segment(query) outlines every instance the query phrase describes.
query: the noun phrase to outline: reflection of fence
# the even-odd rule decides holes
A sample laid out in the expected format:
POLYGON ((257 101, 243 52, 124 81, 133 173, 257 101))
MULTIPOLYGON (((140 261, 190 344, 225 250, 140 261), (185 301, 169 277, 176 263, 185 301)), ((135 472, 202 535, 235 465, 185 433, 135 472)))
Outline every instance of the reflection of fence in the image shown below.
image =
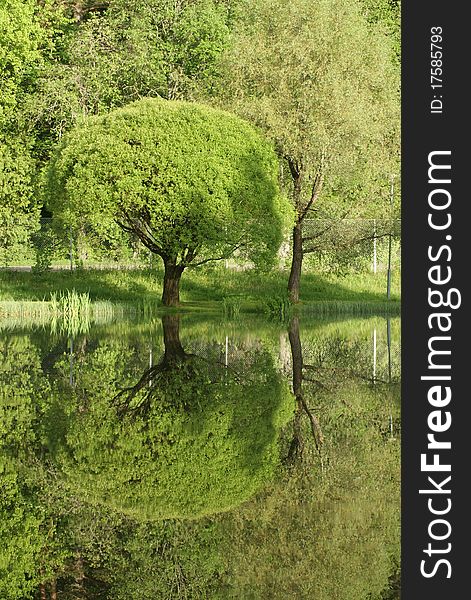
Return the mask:
MULTIPOLYGON (((321 335, 307 331, 301 333, 301 340, 304 364, 313 367, 317 378, 322 383, 329 384, 329 379, 354 378, 372 385, 391 384, 398 384, 401 379, 401 345, 400 330, 396 319, 385 318, 375 320, 367 330, 353 334, 347 331, 343 332, 340 322, 338 331, 333 331, 329 334, 321 335)), ((291 372, 291 350, 286 336, 281 336, 280 341, 280 350, 279 359, 283 372, 288 376, 291 372)))
MULTIPOLYGON (((31 267, 73 269, 80 268, 146 268, 154 266, 160 260, 153 255, 134 237, 123 232, 119 239, 99 239, 90 227, 85 224, 69 229, 57 230, 50 219, 42 218, 39 229, 21 238, 21 242, 11 242, 14 236, 0 236, 0 267, 21 268, 27 269, 31 267)), ((387 271, 389 261, 397 269, 400 264, 400 221, 396 219, 306 219, 303 224, 304 247, 307 252, 306 271, 313 261, 315 268, 354 268, 358 270, 387 271)), ((291 252, 290 235, 280 250, 280 266, 287 266, 291 252)), ((225 267, 232 265, 233 261, 225 261, 225 267)))

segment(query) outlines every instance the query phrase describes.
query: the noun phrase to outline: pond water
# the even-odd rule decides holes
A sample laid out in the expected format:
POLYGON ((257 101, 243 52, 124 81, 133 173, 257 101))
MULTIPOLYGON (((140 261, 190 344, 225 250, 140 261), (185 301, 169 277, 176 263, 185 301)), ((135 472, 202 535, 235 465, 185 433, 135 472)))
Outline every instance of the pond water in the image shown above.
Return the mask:
POLYGON ((334 321, 292 317, 290 322, 279 323, 256 319, 223 320, 215 317, 170 315, 144 322, 125 321, 89 325, 73 335, 59 328, 10 326, 0 332, 0 478, 2 493, 0 508, 0 599, 10 600, 35 598, 135 600, 182 599, 251 599, 382 600, 398 598, 400 531, 400 320, 377 318, 334 321))

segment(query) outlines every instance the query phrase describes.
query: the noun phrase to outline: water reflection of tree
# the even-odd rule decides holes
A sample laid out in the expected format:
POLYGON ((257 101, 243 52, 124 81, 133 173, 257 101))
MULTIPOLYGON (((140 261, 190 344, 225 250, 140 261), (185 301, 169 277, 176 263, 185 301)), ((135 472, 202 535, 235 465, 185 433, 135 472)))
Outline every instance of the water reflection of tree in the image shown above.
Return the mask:
POLYGON ((387 410, 380 422, 380 428, 383 434, 392 437, 400 432, 400 417, 398 412, 400 388, 400 371, 398 371, 398 347, 392 348, 391 322, 389 318, 384 323, 387 334, 382 342, 382 376, 378 377, 376 365, 376 345, 374 349, 374 366, 372 370, 372 357, 369 335, 346 336, 340 329, 334 329, 330 335, 313 336, 311 332, 305 332, 302 340, 300 334, 299 317, 295 316, 290 320, 288 331, 291 354, 291 362, 290 371, 293 389, 297 403, 297 409, 293 424, 293 433, 286 460, 290 464, 298 458, 302 458, 307 438, 303 422, 308 422, 310 431, 309 438, 313 440, 314 447, 321 457, 324 439, 322 423, 326 402, 340 404, 342 411, 355 410, 351 403, 359 401, 369 405, 372 398, 381 396, 387 410), (350 389, 356 389, 355 395, 350 393, 350 389))
POLYGON ((398 439, 383 435, 390 409, 385 393, 395 399, 392 410, 398 415, 397 386, 374 385, 365 375, 370 366, 368 360, 371 355, 367 339, 335 329, 329 336, 300 332, 298 318, 293 318, 288 331, 292 363, 292 382, 297 404, 289 446, 290 467, 268 493, 257 497, 242 507, 230 523, 225 554, 231 558, 227 565, 232 588, 238 592, 248 590, 253 597, 280 599, 295 596, 301 598, 359 600, 395 597, 399 564, 400 470, 398 439))
MULTIPOLYGON (((5 510, 16 510, 26 528, 5 516, 0 527, 8 548, 24 558, 11 573, 17 580, 17 589, 26 583, 40 600, 40 582, 50 598, 55 585, 59 599, 87 598, 121 600, 129 598, 225 597, 298 598, 362 600, 366 597, 378 600, 389 581, 395 582, 398 551, 398 440, 384 436, 380 425, 390 412, 383 398, 387 387, 354 375, 369 369, 367 342, 338 327, 321 336, 306 329, 291 330, 296 357, 301 343, 301 360, 293 360, 292 384, 322 426, 325 469, 320 469, 320 458, 313 439, 310 419, 298 401, 296 413, 304 446, 302 457, 268 485, 267 492, 256 494, 233 511, 198 519, 170 519, 148 522, 145 512, 122 513, 117 500, 104 502, 92 494, 93 476, 82 486, 79 479, 93 464, 77 453, 87 448, 89 438, 106 433, 106 423, 113 427, 120 422, 150 425, 156 405, 174 426, 183 423, 194 437, 204 439, 204 421, 215 417, 205 403, 214 405, 216 414, 225 404, 240 403, 240 412, 234 412, 229 425, 241 434, 238 450, 247 449, 247 439, 259 435, 262 422, 273 424, 272 433, 286 421, 291 403, 277 405, 273 398, 260 402, 263 390, 278 390, 279 377, 266 341, 244 344, 225 370, 211 336, 200 334, 197 344, 180 343, 179 324, 174 321, 163 332, 169 342, 154 366, 175 362, 181 370, 175 380, 171 371, 155 372, 131 399, 128 388, 114 404, 110 399, 141 380, 147 359, 147 339, 113 336, 88 343, 82 352, 75 343, 74 386, 68 385, 69 357, 57 358, 54 368, 60 384, 51 389, 41 371, 41 355, 25 339, 5 346, 8 368, 2 374, 5 389, 18 388, 22 418, 12 423, 6 413, 4 441, 22 450, 24 459, 4 468, 2 483, 16 479, 5 510), (45 430, 43 415, 56 400, 63 412, 52 412, 50 436, 61 436, 61 448, 52 447, 53 462, 35 457, 45 430), (173 381, 186 381, 187 367, 201 374, 204 388, 193 404, 173 381), (250 384, 240 387, 246 399, 231 392, 247 376, 250 384), (153 397, 138 408, 152 386, 153 397), (119 408, 129 400, 129 408, 119 415, 119 408), (253 425, 250 436, 243 437, 243 431, 253 425)), ((110 451, 106 434, 96 447, 110 451)), ((230 474, 219 480, 230 486, 234 482, 230 474)), ((236 483, 245 482, 239 471, 236 483)), ((184 389, 196 391, 193 382, 184 389)), ((4 597, 14 599, 11 590, 4 597)))
POLYGON ((303 389, 303 382, 307 380, 312 382, 315 381, 306 377, 305 370, 311 365, 305 365, 303 361, 303 356, 299 326, 299 318, 295 315, 290 321, 288 333, 292 358, 292 380, 293 390, 297 404, 297 408, 293 422, 293 435, 288 454, 288 461, 290 462, 302 456, 304 449, 304 444, 301 419, 304 414, 308 417, 313 438, 317 450, 320 451, 323 441, 323 434, 318 419, 308 405, 303 389))
POLYGON ((244 360, 227 368, 224 364, 211 362, 200 356, 185 351, 180 340, 178 315, 167 315, 162 320, 164 344, 164 352, 159 362, 144 370, 134 384, 123 389, 117 394, 108 394, 106 388, 93 390, 93 396, 85 399, 78 383, 74 388, 68 413, 67 434, 56 455, 60 469, 64 471, 75 495, 93 503, 106 505, 138 519, 179 518, 193 518, 230 509, 248 498, 273 477, 279 461, 278 431, 292 410, 292 401, 286 384, 277 370, 271 353, 259 347, 246 349, 244 360))
MULTIPOLYGON (((209 375, 211 382, 216 382, 226 375, 223 363, 210 363, 203 357, 185 351, 180 340, 180 315, 164 315, 162 319, 162 328, 164 348, 164 352, 160 361, 143 372, 137 383, 125 388, 118 393, 114 400, 122 415, 130 411, 135 413, 139 412, 143 414, 150 409, 153 401, 162 395, 162 387, 167 392, 182 385, 182 393, 171 398, 171 402, 175 404, 182 401, 182 408, 190 409, 194 397, 198 395, 198 386, 205 383, 200 380, 202 375, 205 380, 209 375)), ((167 402, 169 398, 161 398, 162 401, 167 402)))

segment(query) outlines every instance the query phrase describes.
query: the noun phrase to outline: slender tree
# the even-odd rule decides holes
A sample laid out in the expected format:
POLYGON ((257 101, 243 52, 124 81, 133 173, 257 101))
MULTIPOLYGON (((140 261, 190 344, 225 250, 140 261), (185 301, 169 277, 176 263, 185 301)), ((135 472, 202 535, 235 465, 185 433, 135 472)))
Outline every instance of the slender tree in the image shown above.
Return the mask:
POLYGON ((226 77, 220 91, 221 101, 265 130, 276 145, 279 155, 284 159, 296 217, 293 233, 293 253, 288 288, 291 300, 297 302, 299 298, 303 253, 303 222, 320 202, 339 195, 346 196, 353 189, 352 199, 358 203, 358 190, 369 190, 391 163, 391 157, 397 154, 398 80, 392 57, 391 45, 386 35, 370 26, 356 0, 260 0, 249 10, 241 11, 231 47, 225 55, 226 77))

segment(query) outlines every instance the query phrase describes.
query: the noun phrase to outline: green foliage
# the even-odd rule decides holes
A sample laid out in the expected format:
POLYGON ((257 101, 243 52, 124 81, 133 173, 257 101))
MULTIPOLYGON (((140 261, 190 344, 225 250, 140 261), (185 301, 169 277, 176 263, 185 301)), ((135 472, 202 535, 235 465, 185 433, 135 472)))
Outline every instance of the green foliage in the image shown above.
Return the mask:
POLYGON ((213 365, 198 356, 188 355, 177 360, 166 358, 143 376, 136 395, 113 400, 113 388, 116 389, 115 372, 95 361, 109 361, 111 355, 103 348, 89 359, 93 372, 100 372, 100 380, 94 393, 87 387, 86 409, 82 404, 84 379, 67 404, 63 395, 59 404, 65 407, 67 423, 65 443, 55 451, 57 463, 64 472, 74 494, 92 503, 107 506, 140 520, 153 520, 165 518, 194 518, 229 510, 247 499, 270 480, 278 466, 278 430, 292 410, 292 399, 287 387, 275 370, 271 356, 263 351, 253 351, 244 357, 244 371, 233 366, 229 371, 222 365, 213 365), (106 381, 105 372, 111 373, 112 381, 106 381))
POLYGON ((268 299, 265 303, 265 311, 269 317, 274 318, 282 322, 287 322, 292 314, 292 305, 289 299, 286 295, 280 295, 268 299))
POLYGON ((61 243, 52 227, 50 222, 42 222, 39 229, 33 233, 31 237, 35 255, 35 262, 32 268, 32 271, 37 274, 45 273, 47 271, 51 268, 53 260, 57 254, 60 247, 61 247, 61 243))
POLYGON ((401 39, 401 0, 362 0, 363 5, 368 19, 375 27, 383 26, 392 40, 395 57, 398 63, 400 62, 401 39))
POLYGON ((30 494, 22 482, 12 462, 7 460, 3 456, 0 460, 0 484, 2 492, 0 498, 0 597, 15 600, 22 600, 32 597, 32 593, 39 584, 37 565, 46 542, 44 535, 39 530, 43 521, 43 517, 37 507, 32 504, 30 494))
MULTIPOLYGON (((290 163, 290 170, 286 166, 285 177, 290 186, 294 170, 298 173, 302 199, 296 208, 301 216, 314 190, 320 193, 314 208, 328 210, 330 216, 339 214, 345 209, 359 208, 359 200, 378 187, 377 181, 397 169, 399 122, 399 78, 391 60, 390 41, 376 28, 369 27, 356 0, 261 0, 249 8, 243 3, 239 12, 232 44, 224 57, 226 74, 220 89, 221 101, 265 130, 276 145, 279 155, 290 163)), ((376 200, 371 196, 366 203, 368 207, 376 200)))
POLYGON ((0 134, 0 261, 2 265, 9 265, 29 242, 31 233, 39 227, 39 210, 32 194, 32 181, 34 170, 34 165, 28 153, 19 143, 7 144, 2 143, 0 134))
POLYGON ((40 59, 38 44, 40 37, 40 29, 35 19, 35 0, 1 0, 0 6, 0 133, 13 117, 21 96, 33 76, 40 59))
POLYGON ((48 403, 49 386, 42 374, 40 361, 37 350, 27 337, 7 336, 1 339, 0 388, 0 447, 2 454, 11 451, 24 451, 28 448, 38 447, 40 443, 39 424, 48 403))
POLYGON ((61 42, 63 49, 60 55, 51 61, 38 82, 37 91, 25 104, 24 112, 35 123, 44 155, 50 153, 51 145, 85 115, 99 114, 148 96, 176 99, 192 97, 196 84, 210 85, 215 76, 215 60, 225 46, 228 34, 226 9, 223 3, 211 0, 186 0, 176 3, 171 0, 148 0, 131 3, 121 0, 106 2, 74 3, 74 26, 66 27, 61 42))
POLYGON ((231 319, 239 317, 242 301, 241 297, 235 296, 225 296, 222 301, 222 308, 224 316, 225 316, 231 319))
POLYGON ((223 563, 218 549, 221 533, 216 523, 204 520, 187 522, 167 521, 160 523, 146 523, 135 528, 126 540, 123 548, 110 559, 109 564, 112 583, 110 595, 114 600, 124 600, 156 597, 168 600, 184 598, 216 598, 223 572, 223 563), (128 573, 134 573, 131 578, 128 573))
POLYGON ((0 339, 0 487, 2 492, 0 496, 0 597, 15 600, 31 599, 41 580, 50 576, 61 553, 53 542, 55 524, 49 517, 39 498, 43 481, 41 481, 41 467, 33 456, 40 451, 44 439, 42 420, 49 407, 51 390, 50 383, 43 375, 38 349, 27 336, 5 336, 0 339))
POLYGON ((46 194, 48 205, 64 226, 76 228, 76 223, 87 222, 104 240, 112 240, 120 235, 119 221, 123 228, 135 231, 149 248, 164 258, 187 267, 198 255, 203 260, 229 254, 237 248, 242 256, 265 264, 273 261, 281 239, 289 208, 278 192, 276 158, 271 148, 251 126, 227 113, 195 104, 146 99, 104 116, 90 118, 65 138, 49 167, 46 194))
POLYGON ((58 294, 54 292, 51 293, 51 305, 50 309, 53 315, 51 325, 53 331, 59 328, 73 337, 79 333, 88 331, 92 317, 92 306, 88 293, 78 293, 74 290, 67 290, 67 292, 58 294))

